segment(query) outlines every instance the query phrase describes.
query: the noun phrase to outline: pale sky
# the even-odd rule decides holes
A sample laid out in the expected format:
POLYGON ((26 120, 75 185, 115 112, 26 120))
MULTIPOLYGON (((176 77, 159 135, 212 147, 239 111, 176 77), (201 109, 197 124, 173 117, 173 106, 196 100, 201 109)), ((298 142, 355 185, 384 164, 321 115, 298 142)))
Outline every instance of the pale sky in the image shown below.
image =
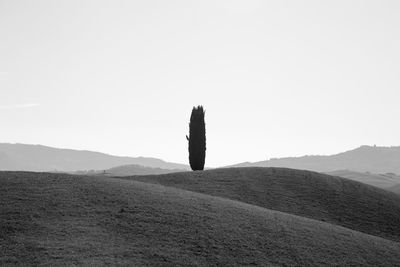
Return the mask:
POLYGON ((274 157, 337 153, 363 145, 400 145, 400 1, 297 1, 235 0, 217 1, 150 1, 53 0, 39 1, 0 0, 0 142, 40 144, 66 148, 94 150, 117 155, 157 157, 168 161, 188 163, 186 135, 192 106, 202 104, 206 110, 207 149, 206 166, 214 167, 248 161, 259 161, 274 157))

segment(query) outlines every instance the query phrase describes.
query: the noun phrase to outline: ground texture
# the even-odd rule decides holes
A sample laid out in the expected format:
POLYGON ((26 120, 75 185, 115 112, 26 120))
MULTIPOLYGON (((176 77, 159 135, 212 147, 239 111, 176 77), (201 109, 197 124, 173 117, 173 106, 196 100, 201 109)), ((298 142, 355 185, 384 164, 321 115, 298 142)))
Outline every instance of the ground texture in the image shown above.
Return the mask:
MULTIPOLYGON (((40 173, 0 172, 0 265, 79 266, 129 266, 323 266, 400 266, 400 245, 391 221, 380 228, 381 218, 373 219, 357 228, 354 222, 365 221, 364 210, 351 214, 346 212, 342 220, 350 220, 351 229, 338 225, 336 215, 330 209, 337 204, 325 204, 334 200, 328 193, 342 183, 338 190, 347 196, 348 186, 347 181, 306 172, 303 179, 292 186, 305 191, 282 190, 281 195, 264 197, 253 195, 259 191, 266 195, 273 194, 272 188, 283 188, 277 181, 275 185, 270 181, 290 179, 283 177, 295 175, 290 170, 253 168, 233 170, 227 169, 202 172, 136 177, 124 179, 95 176, 80 176, 40 173), (304 201, 305 195, 315 194, 302 183, 309 183, 308 188, 322 184, 333 187, 323 192, 319 201, 315 195, 314 203, 304 201), (316 215, 324 209, 327 214, 325 222, 316 215), (202 180, 210 182, 215 179, 215 185, 201 186, 202 180), (375 233, 367 227, 369 223, 380 229, 375 233), (310 214, 306 207, 310 203, 322 208, 312 208, 310 214), (249 184, 265 178, 265 184, 249 184), (247 177, 247 188, 243 181, 247 177), (268 199, 272 199, 272 204, 268 204, 268 199)), ((336 196, 341 199, 343 209, 368 194, 374 194, 380 204, 379 209, 395 209, 388 218, 396 222, 398 198, 372 187, 356 184, 360 194, 350 197, 336 196)), ((382 214, 369 202, 373 211, 369 212, 368 218, 382 214)))

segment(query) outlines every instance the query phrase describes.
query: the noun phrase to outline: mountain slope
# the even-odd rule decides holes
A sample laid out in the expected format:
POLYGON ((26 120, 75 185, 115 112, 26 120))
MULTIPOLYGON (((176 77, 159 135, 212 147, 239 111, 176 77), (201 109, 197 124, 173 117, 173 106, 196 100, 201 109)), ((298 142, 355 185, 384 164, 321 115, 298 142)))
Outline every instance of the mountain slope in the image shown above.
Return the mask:
POLYGON ((288 168, 310 170, 320 172, 328 172, 345 169, 360 172, 383 173, 395 173, 400 174, 400 147, 381 147, 363 146, 356 149, 335 155, 327 156, 309 156, 273 159, 252 163, 243 163, 232 166, 233 167, 284 167, 288 168))
POLYGON ((0 200, 2 204, 0 222, 0 264, 5 265, 76 265, 107 266, 111 265, 150 266, 240 266, 248 265, 303 266, 378 266, 395 266, 400 264, 400 247, 398 243, 329 224, 262 208, 235 201, 163 186, 133 181, 103 177, 88 177, 53 174, 2 172, 0 176, 0 200))
POLYGON ((134 164, 141 165, 147 167, 169 169, 189 169, 187 165, 166 162, 159 159, 152 158, 138 157, 134 158, 130 157, 121 157, 109 155, 97 152, 55 148, 38 145, 14 144, 0 144, 0 170, 40 171, 61 171, 68 172, 82 170, 104 170, 121 165, 134 164))
POLYGON ((152 176, 138 176, 127 178, 133 180, 159 184, 211 195, 232 199, 270 209, 284 212, 331 223, 366 233, 394 240, 400 242, 400 196, 390 192, 371 186, 347 179, 313 172, 289 169, 252 167, 254 168, 241 168, 221 169, 199 172, 190 172, 152 176))
POLYGON ((381 174, 363 173, 346 170, 337 170, 339 171, 328 172, 327 174, 334 176, 337 176, 357 181, 385 189, 388 189, 398 184, 400 184, 400 177, 396 175, 387 173, 388 174, 381 174))

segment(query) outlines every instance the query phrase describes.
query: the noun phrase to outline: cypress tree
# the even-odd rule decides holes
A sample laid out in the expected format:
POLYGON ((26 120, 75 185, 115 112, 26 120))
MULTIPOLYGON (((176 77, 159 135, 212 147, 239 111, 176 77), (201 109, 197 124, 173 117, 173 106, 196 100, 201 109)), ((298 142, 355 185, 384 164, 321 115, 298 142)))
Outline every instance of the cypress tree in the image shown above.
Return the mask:
POLYGON ((204 117, 205 113, 202 106, 193 107, 190 119, 189 128, 189 136, 186 137, 188 141, 189 151, 189 160, 191 168, 194 171, 199 170, 203 170, 205 163, 206 145, 205 124, 204 117))

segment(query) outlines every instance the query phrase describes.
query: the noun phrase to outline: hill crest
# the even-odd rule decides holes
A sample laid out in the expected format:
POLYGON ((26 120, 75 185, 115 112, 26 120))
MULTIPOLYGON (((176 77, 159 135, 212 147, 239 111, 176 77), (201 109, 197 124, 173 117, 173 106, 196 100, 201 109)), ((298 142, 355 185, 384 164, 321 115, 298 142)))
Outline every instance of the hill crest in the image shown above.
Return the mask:
POLYGON ((400 247, 399 243, 345 228, 228 199, 150 183, 98 176, 77 176, 60 174, 9 172, 0 172, 0 187, 5 191, 0 196, 3 207, 3 213, 0 219, 1 234, 5 234, 0 240, 0 263, 6 265, 97 265, 174 266, 242 266, 251 265, 266 266, 322 266, 395 266, 400 264, 400 247))
POLYGON ((383 173, 393 173, 400 174, 400 146, 385 147, 373 146, 367 146, 365 145, 358 148, 344 152, 332 155, 310 155, 298 157, 272 158, 269 160, 250 163, 240 163, 227 167, 278 167, 298 169, 308 170, 320 172, 330 172, 340 170, 348 170, 360 172, 383 173))
POLYGON ((154 183, 177 188, 240 201, 270 209, 327 222, 373 235, 379 236, 400 242, 400 197, 394 193, 372 186, 344 178, 313 172, 282 168, 272 168, 252 167, 250 168, 226 168, 197 172, 188 172, 158 175, 126 177, 128 179, 150 183, 154 183))

